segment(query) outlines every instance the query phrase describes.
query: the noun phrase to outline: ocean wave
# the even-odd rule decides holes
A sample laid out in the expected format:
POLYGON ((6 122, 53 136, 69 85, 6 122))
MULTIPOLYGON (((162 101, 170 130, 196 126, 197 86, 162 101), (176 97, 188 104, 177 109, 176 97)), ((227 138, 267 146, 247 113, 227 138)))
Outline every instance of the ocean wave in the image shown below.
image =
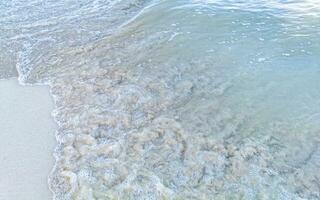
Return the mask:
MULTIPOLYGON (((317 118, 311 123, 307 115, 318 111, 319 102, 305 98, 318 99, 317 75, 312 66, 318 66, 317 44, 295 38, 288 40, 292 33, 298 34, 299 30, 282 28, 289 24, 269 15, 240 11, 227 12, 221 8, 200 9, 189 1, 76 1, 48 3, 33 0, 28 5, 18 1, 5 13, 1 22, 7 31, 0 38, 10 43, 17 58, 17 70, 22 84, 48 84, 55 102, 54 118, 58 125, 56 136, 58 144, 54 152, 56 163, 48 181, 55 200, 126 199, 318 199, 320 195, 316 173, 319 162, 319 149, 316 140, 319 130, 317 118), (24 9, 35 9, 36 13, 21 19, 16 15, 10 15, 24 9), (303 66, 305 58, 313 62, 303 71, 297 72, 296 68, 303 66), (13 29, 12 24, 20 25, 21 30, 13 29), (300 85, 308 86, 309 90, 305 91, 300 85)), ((305 24, 310 31, 316 29, 313 22, 305 24)), ((315 35, 308 40, 318 41, 315 35)))

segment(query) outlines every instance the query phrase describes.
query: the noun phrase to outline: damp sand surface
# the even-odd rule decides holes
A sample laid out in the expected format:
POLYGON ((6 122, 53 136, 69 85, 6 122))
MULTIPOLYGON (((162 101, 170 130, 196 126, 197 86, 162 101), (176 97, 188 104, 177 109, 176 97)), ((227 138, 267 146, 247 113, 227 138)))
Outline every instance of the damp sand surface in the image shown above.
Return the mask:
POLYGON ((53 165, 54 161, 52 154, 55 144, 54 134, 55 132, 55 124, 50 114, 53 108, 53 103, 48 90, 45 86, 21 86, 16 79, 10 79, 8 80, 0 80, 0 128, 1 132, 0 149, 0 200, 40 200, 51 199, 51 193, 48 187, 47 178, 53 165))

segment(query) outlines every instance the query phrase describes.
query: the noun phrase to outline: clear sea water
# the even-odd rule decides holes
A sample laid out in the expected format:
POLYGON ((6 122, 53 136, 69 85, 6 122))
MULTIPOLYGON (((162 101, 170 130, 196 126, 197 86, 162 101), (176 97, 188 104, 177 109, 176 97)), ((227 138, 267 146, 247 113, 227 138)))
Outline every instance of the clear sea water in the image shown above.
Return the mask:
POLYGON ((320 1, 316 0, 224 0, 54 0, 29 0, 5 0, 0 2, 0 78, 19 76, 20 84, 49 84, 56 106, 53 115, 59 126, 56 136, 59 143, 55 150, 56 163, 48 182, 56 200, 99 200, 128 199, 132 200, 193 199, 239 199, 252 200, 261 199, 290 200, 307 199, 313 200, 320 199, 320 53, 320 1))

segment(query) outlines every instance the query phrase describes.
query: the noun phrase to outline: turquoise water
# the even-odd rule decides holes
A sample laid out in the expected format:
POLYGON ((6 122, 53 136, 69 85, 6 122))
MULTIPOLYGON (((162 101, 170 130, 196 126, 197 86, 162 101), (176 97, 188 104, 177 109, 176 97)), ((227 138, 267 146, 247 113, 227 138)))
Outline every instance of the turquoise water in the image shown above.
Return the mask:
POLYGON ((318 171, 320 164, 319 136, 320 132, 320 39, 320 3, 315 0, 269 1, 167 0, 137 1, 43 1, 35 0, 26 4, 19 1, 5 1, 0 4, 1 46, 4 51, 0 52, 0 70, 2 77, 15 76, 15 66, 22 84, 49 84, 56 104, 54 116, 59 125, 55 155, 57 161, 49 180, 55 200, 70 199, 244 199, 320 199, 320 185, 318 171))

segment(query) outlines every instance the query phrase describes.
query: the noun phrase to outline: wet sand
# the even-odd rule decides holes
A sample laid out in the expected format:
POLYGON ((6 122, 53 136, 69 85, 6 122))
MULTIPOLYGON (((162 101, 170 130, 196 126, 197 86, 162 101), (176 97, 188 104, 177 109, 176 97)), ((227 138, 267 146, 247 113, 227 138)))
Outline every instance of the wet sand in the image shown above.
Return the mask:
POLYGON ((51 116, 53 108, 53 102, 50 96, 48 88, 43 86, 21 86, 15 78, 8 80, 0 80, 0 128, 1 132, 0 149, 0 200, 42 200, 51 199, 52 195, 48 187, 47 178, 54 163, 54 159, 52 154, 55 144, 55 140, 54 135, 56 126, 51 116))

